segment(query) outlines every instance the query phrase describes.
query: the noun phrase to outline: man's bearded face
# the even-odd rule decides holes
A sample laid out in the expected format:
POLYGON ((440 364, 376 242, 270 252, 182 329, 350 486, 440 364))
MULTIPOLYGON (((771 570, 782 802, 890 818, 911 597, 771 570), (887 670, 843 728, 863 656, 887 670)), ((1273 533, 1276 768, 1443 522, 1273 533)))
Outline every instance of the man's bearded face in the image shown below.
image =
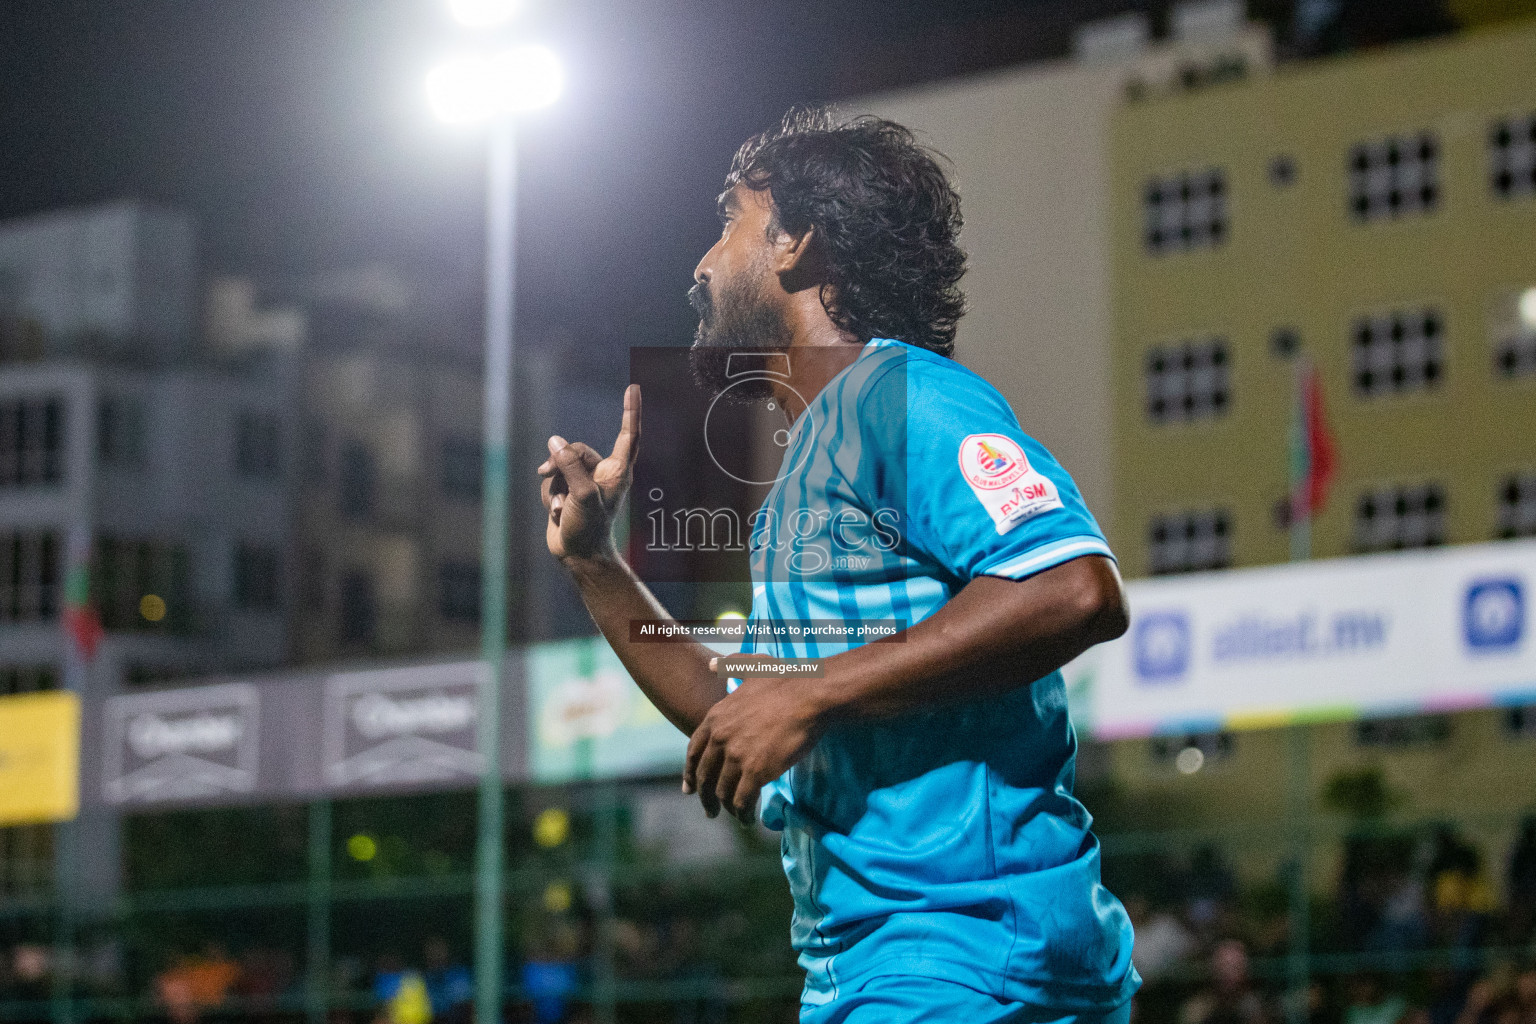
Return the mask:
MULTIPOLYGON (((715 287, 699 281, 690 290, 687 297, 700 317, 690 355, 690 366, 696 383, 714 395, 720 395, 733 381, 727 376, 731 354, 782 352, 789 344, 789 331, 781 311, 766 299, 763 287, 768 270, 765 265, 754 265, 750 274, 715 287)), ((770 382, 758 376, 731 389, 726 400, 755 403, 771 396, 770 382)), ((752 360, 738 361, 749 365, 752 360)))

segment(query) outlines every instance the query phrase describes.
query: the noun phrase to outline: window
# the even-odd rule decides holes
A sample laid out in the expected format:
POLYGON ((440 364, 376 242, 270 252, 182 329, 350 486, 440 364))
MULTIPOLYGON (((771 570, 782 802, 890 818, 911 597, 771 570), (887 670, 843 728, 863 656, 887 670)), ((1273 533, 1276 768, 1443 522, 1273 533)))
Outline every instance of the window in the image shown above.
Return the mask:
POLYGON ((341 452, 340 467, 340 507, 344 516, 353 519, 367 519, 372 515, 375 501, 376 475, 375 461, 371 450, 361 442, 351 441, 346 444, 341 452))
POLYGON ((303 555, 299 591, 300 606, 308 613, 322 614, 327 609, 327 563, 323 552, 315 548, 305 548, 303 555))
POLYGON ((62 479, 63 462, 64 404, 58 397, 0 400, 0 487, 24 487, 57 483, 62 479))
POLYGON ((1278 189, 1288 188, 1295 183, 1297 176, 1297 169, 1295 159, 1287 153, 1273 157, 1268 166, 1268 175, 1271 185, 1278 189))
POLYGON ((1224 508, 1162 515, 1154 518, 1150 527, 1151 575, 1161 575, 1228 568, 1231 564, 1230 536, 1231 532, 1229 513, 1224 508))
POLYGON ((1505 711, 1504 720, 1506 734, 1512 738, 1525 739, 1536 739, 1536 704, 1527 704, 1509 708, 1505 711))
POLYGON ((1226 200, 1227 192, 1224 173, 1219 167, 1150 179, 1145 185, 1143 200, 1145 242, 1148 252, 1153 255, 1220 245, 1225 241, 1228 231, 1226 200))
POLYGON ((1372 397, 1433 389, 1439 384, 1444 372, 1444 319, 1436 309, 1394 311, 1360 318, 1354 325, 1352 343, 1352 368, 1354 391, 1361 396, 1372 397))
POLYGON ((236 547, 234 561, 234 603, 238 609, 253 611, 274 611, 280 606, 280 560, 277 549, 263 545, 241 542, 236 547))
POLYGON ((340 597, 341 609, 340 633, 342 644, 372 645, 376 634, 376 606, 373 581, 364 571, 351 570, 342 577, 340 597))
POLYGON ((103 464, 124 468, 142 468, 146 459, 146 427, 145 408, 137 398, 119 395, 103 397, 99 405, 97 426, 98 442, 98 456, 103 464))
POLYGON ((440 567, 440 582, 439 609, 441 616, 446 620, 470 623, 478 622, 480 607, 480 569, 477 563, 466 562, 448 562, 440 567))
POLYGON ((316 420, 307 420, 302 431, 303 445, 301 455, 301 469, 303 480, 313 486, 324 486, 329 476, 327 460, 329 436, 325 424, 316 420))
POLYGON ((1489 337, 1493 347, 1493 369, 1496 377, 1512 378, 1536 376, 1536 286, 1502 295, 1494 305, 1489 323, 1489 337))
POLYGON ((1494 123, 1489 138, 1489 162, 1490 184, 1495 195, 1504 199, 1536 195, 1536 112, 1523 117, 1514 117, 1494 123))
POLYGON ((241 477, 260 478, 278 476, 281 466, 281 428, 279 418, 275 413, 246 410, 239 414, 236 425, 236 471, 241 477))
POLYGON ((1536 472, 1512 475, 1503 482, 1499 490, 1497 533, 1498 538, 1536 537, 1536 472))
POLYGON ((190 624, 189 590, 189 560, 185 548, 155 540, 133 539, 106 536, 98 539, 93 552, 92 582, 103 626, 111 630, 164 630, 179 631, 190 624), (159 602, 147 601, 150 596, 160 598, 159 602))
POLYGON ((1365 222, 1433 212, 1440 199, 1439 172, 1440 146, 1434 133, 1425 132, 1415 136, 1392 136, 1355 145, 1349 154, 1349 210, 1356 221, 1365 222))
POLYGON ((7 695, 57 689, 59 681, 59 674, 55 666, 44 664, 20 665, 0 666, 0 695, 7 695))
POLYGON ((1147 355, 1145 367, 1147 415, 1152 424, 1214 418, 1226 413, 1230 403, 1228 346, 1224 339, 1216 338, 1202 341, 1188 341, 1172 346, 1151 348, 1147 355))
POLYGON ((58 614, 61 552, 58 536, 47 532, 18 532, 0 535, 0 622, 32 622, 52 620, 58 614))
POLYGON ((194 673, 186 667, 161 663, 134 660, 127 664, 124 673, 125 683, 129 688, 163 687, 167 684, 179 681, 194 673))
POLYGON ((1445 543, 1446 498, 1442 486, 1432 483, 1382 487, 1363 494, 1358 501, 1355 518, 1354 549, 1360 553, 1438 546, 1445 543))
POLYGON ((465 500, 479 500, 481 495, 482 455, 482 445, 479 439, 463 436, 454 436, 445 439, 442 451, 442 489, 445 495, 465 500))
POLYGON ((1446 742, 1453 733, 1453 725, 1448 715, 1425 715, 1405 717, 1359 721, 1355 727, 1355 739, 1358 746, 1398 749, 1417 747, 1435 746, 1446 742))
POLYGON ((1283 326, 1275 329, 1270 335, 1270 351, 1277 359, 1288 360, 1292 358, 1300 351, 1301 343, 1301 337, 1299 331, 1293 326, 1283 326))

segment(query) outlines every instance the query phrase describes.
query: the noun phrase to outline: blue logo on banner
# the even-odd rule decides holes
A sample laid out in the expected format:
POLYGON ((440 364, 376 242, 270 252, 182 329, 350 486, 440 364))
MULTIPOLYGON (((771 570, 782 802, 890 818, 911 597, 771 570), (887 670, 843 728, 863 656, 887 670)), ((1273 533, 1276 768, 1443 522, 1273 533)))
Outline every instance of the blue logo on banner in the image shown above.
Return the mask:
POLYGON ((1188 616, 1182 612, 1154 612, 1137 618, 1133 635, 1134 660, 1136 673, 1145 682, 1154 683, 1171 682, 1185 675, 1189 668, 1192 650, 1192 633, 1188 616))
POLYGON ((1474 651, 1492 651, 1508 649, 1519 645, 1524 631, 1525 609, 1521 582, 1515 578, 1499 578, 1476 581, 1468 586, 1463 611, 1463 629, 1466 645, 1474 651))

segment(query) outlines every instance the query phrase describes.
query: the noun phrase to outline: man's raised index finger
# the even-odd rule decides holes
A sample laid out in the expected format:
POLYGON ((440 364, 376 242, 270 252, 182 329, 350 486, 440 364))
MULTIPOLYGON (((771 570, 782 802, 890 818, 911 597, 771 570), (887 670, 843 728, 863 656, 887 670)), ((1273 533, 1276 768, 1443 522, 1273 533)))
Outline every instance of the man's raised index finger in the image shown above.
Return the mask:
POLYGON ((620 431, 614 445, 611 457, 617 459, 627 468, 634 462, 641 431, 641 400, 640 385, 631 383, 626 389, 623 401, 623 412, 620 431))

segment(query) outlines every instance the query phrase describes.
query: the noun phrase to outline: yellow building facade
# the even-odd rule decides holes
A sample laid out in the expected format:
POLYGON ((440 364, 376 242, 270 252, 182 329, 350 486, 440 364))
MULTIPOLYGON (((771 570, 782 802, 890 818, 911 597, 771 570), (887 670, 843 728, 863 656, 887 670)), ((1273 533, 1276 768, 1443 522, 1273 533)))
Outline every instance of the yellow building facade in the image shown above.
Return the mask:
POLYGON ((1114 545, 1127 575, 1272 563, 1290 557, 1290 537, 1280 512, 1289 489, 1289 442, 1298 373, 1314 365, 1339 459, 1328 501, 1311 526, 1313 557, 1528 534, 1536 507, 1536 76, 1536 21, 1299 66, 1230 86, 1122 107, 1112 123, 1114 545))

